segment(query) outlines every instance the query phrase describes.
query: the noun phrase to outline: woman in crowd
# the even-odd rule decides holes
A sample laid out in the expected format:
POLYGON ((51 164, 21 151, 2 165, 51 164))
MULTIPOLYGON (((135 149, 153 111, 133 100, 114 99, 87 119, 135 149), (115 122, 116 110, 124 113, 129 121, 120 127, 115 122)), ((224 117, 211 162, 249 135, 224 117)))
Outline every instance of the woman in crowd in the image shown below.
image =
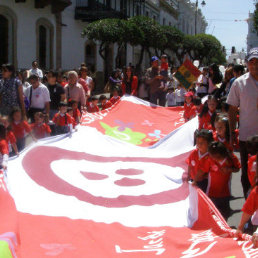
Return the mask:
POLYGON ((122 82, 121 89, 122 87, 122 95, 127 94, 135 96, 137 95, 138 81, 138 80, 137 76, 134 76, 131 66, 127 67, 125 73, 124 78, 122 82))
POLYGON ((12 112, 13 107, 18 106, 21 108, 22 115, 24 118, 26 113, 25 108, 23 94, 23 87, 21 82, 19 79, 15 78, 15 69, 13 65, 11 64, 5 64, 3 65, 2 66, 2 78, 0 81, 0 114, 4 115, 8 115, 12 112))
POLYGON ((215 64, 211 64, 209 68, 209 83, 208 94, 213 94, 216 89, 217 91, 217 84, 221 83, 223 78, 222 74, 219 69, 219 67, 215 64))

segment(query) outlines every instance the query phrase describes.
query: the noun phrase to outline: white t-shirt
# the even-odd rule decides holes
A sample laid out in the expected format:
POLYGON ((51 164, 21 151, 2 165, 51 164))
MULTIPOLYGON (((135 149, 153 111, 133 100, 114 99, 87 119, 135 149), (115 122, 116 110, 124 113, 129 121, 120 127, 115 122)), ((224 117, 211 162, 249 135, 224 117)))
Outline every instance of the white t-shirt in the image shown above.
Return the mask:
POLYGON ((175 106, 176 104, 176 99, 175 92, 169 92, 169 94, 168 92, 166 96, 167 102, 167 106, 175 106))
POLYGON ((207 93, 207 87, 199 85, 202 84, 207 84, 208 86, 208 78, 202 74, 198 77, 197 84, 196 82, 197 86, 196 92, 199 93, 207 93))
MULTIPOLYGON (((41 83, 40 84, 36 89, 33 89, 32 87, 32 91, 31 102, 30 107, 35 108, 44 109, 45 107, 45 103, 51 101, 50 98, 49 91, 47 87, 41 83)), ((30 93, 32 85, 25 90, 25 95, 30 101, 30 93)))
POLYGON ((209 85, 208 92, 209 94, 212 93, 216 88, 217 90, 217 86, 214 84, 213 83, 211 79, 209 77, 209 85))
POLYGON ((38 68, 34 69, 33 68, 29 70, 29 76, 32 75, 36 74, 37 75, 42 79, 43 78, 43 74, 42 70, 38 68))
POLYGON ((228 104, 236 107, 240 107, 240 118, 239 139, 242 141, 246 141, 249 136, 253 136, 258 134, 258 83, 248 72, 235 80, 230 90, 227 100, 228 104))
POLYGON ((184 96, 186 92, 187 91, 183 88, 179 88, 181 89, 176 89, 175 91, 176 95, 175 93, 176 97, 176 101, 177 103, 180 102, 184 102, 184 96))

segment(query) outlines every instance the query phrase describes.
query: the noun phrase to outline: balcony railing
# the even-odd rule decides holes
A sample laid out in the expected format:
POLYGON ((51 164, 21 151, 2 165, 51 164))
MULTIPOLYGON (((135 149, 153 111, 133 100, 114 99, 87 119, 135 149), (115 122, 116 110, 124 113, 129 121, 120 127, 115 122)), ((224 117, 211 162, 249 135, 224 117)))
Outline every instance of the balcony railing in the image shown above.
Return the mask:
POLYGON ((121 11, 115 9, 111 7, 111 1, 106 1, 105 5, 96 0, 76 0, 75 17, 75 19, 81 19, 79 20, 90 22, 95 21, 100 19, 111 18, 119 18, 123 19, 127 17, 126 15, 126 11, 125 10, 121 11))

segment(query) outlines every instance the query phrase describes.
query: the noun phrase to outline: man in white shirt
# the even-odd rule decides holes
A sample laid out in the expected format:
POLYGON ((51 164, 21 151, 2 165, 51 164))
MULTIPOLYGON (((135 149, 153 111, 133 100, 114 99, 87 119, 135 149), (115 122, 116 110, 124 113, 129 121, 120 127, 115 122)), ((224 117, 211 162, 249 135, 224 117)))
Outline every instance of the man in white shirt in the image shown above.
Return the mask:
POLYGON ((38 75, 41 80, 42 80, 43 76, 43 74, 42 70, 38 68, 38 64, 37 61, 33 61, 32 63, 32 67, 29 71, 29 76, 37 74, 35 75, 38 75))
POLYGON ((50 104, 50 96, 48 88, 40 82, 40 77, 36 74, 29 77, 29 80, 31 84, 25 91, 25 95, 28 99, 30 103, 30 107, 28 112, 28 116, 31 120, 33 123, 34 119, 34 114, 37 112, 45 112, 47 116, 48 114, 49 116, 50 104))
POLYGON ((236 125, 236 119, 238 111, 238 106, 240 109, 240 117, 239 140, 241 161, 242 171, 242 175, 241 180, 245 197, 247 197, 247 193, 250 187, 250 184, 248 178, 247 171, 248 151, 247 153, 246 142, 247 138, 258 134, 258 47, 251 49, 247 58, 247 63, 249 72, 241 76, 234 81, 231 88, 226 102, 230 105, 229 110, 229 118, 231 137, 231 143, 234 136, 236 125))

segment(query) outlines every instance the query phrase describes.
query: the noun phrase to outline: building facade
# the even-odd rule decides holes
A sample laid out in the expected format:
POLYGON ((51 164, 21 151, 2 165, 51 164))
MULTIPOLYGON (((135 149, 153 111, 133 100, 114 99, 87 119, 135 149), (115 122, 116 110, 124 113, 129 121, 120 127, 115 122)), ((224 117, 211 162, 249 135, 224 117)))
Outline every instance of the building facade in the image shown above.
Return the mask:
MULTIPOLYGON (((14 63, 17 68, 24 69, 30 68, 32 60, 38 60, 40 67, 44 69, 58 69, 67 70, 77 68, 81 63, 85 62, 101 81, 103 81, 105 71, 111 71, 115 66, 115 58, 118 46, 114 45, 105 51, 108 56, 108 63, 104 61, 98 53, 100 44, 81 37, 81 33, 84 27, 90 22, 104 18, 126 18, 137 15, 144 15, 154 19, 162 25, 175 26, 188 34, 194 34, 193 23, 193 18, 195 14, 195 10, 191 4, 185 0, 78 0, 1 0, 0 5, 0 65, 4 63, 14 63)), ((120 61, 121 65, 136 64, 139 57, 139 48, 128 45, 125 50, 123 60, 120 61)), ((198 32, 205 32, 205 20, 199 11, 198 14, 198 32)), ((146 56, 145 66, 149 65, 148 57, 146 56)))
POLYGON ((249 13, 248 23, 248 27, 247 44, 247 51, 248 53, 250 49, 254 47, 257 47, 258 45, 258 32, 256 32, 254 28, 253 13, 249 13))

